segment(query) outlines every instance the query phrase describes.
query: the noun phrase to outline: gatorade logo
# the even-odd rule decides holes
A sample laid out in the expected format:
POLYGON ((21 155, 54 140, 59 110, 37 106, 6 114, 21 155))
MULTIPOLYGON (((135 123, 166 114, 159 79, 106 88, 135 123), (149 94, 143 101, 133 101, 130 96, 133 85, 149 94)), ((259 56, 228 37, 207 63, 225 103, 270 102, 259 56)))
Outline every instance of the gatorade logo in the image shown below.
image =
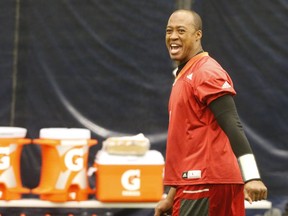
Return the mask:
POLYGON ((136 170, 128 170, 122 174, 121 179, 121 183, 123 187, 125 190, 122 191, 122 195, 125 196, 140 196, 140 192, 139 190, 141 185, 140 174, 140 170, 138 169, 134 169, 136 170))
POLYGON ((68 169, 74 171, 79 171, 84 168, 84 157, 83 159, 84 152, 82 148, 76 148, 67 152, 64 159, 65 164, 68 169))
POLYGON ((129 170, 123 173, 122 177, 121 178, 121 182, 123 187, 127 190, 139 190, 140 188, 140 170, 138 169, 134 170, 129 170))
POLYGON ((10 154, 9 147, 0 147, 0 170, 4 170, 9 168, 10 166, 10 154))

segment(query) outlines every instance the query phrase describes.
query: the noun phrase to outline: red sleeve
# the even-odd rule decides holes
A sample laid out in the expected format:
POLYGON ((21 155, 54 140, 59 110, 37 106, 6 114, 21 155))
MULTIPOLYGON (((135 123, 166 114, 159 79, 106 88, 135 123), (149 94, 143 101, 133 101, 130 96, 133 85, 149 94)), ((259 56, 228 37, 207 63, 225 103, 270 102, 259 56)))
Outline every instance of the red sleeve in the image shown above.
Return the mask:
POLYGON ((233 83, 230 77, 226 71, 218 64, 214 63, 208 67, 204 67, 199 71, 195 74, 195 94, 199 101, 204 104, 210 104, 213 100, 217 99, 217 98, 227 94, 233 95, 237 94, 233 86, 233 83))

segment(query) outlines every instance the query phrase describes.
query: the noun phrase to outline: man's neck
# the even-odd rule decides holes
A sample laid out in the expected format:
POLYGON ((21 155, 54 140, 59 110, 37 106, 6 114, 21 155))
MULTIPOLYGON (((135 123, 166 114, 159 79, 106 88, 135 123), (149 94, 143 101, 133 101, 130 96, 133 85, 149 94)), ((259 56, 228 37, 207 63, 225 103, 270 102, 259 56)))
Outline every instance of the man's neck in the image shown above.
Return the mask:
MULTIPOLYGON (((177 77, 178 74, 186 64, 189 60, 185 62, 179 62, 178 67, 176 74, 177 77)), ((201 47, 201 51, 200 49, 194 56, 191 57, 193 58, 195 56, 204 52, 204 51, 201 47)))

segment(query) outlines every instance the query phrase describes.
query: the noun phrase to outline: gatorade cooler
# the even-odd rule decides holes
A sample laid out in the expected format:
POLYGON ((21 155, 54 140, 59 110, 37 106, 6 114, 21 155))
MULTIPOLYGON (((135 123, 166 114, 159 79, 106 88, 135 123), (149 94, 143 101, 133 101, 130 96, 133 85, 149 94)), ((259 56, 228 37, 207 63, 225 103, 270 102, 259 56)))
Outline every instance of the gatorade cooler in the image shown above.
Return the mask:
POLYGON ((31 139, 25 139, 27 131, 25 128, 13 127, 0 127, 0 200, 11 200, 20 199, 22 194, 30 193, 30 189, 22 187, 20 163, 22 149, 24 144, 28 144, 31 143, 31 139))
POLYGON ((89 147, 97 143, 97 140, 90 139, 91 135, 89 130, 77 128, 44 128, 40 130, 40 139, 33 139, 33 143, 41 145, 42 153, 42 163, 40 181, 38 187, 32 190, 32 193, 40 195, 40 199, 52 201, 56 202, 75 201, 87 200, 89 193, 93 193, 89 186, 87 174, 87 168, 89 147))
POLYGON ((155 150, 149 150, 142 156, 134 156, 112 155, 101 149, 96 155, 94 165, 96 169, 96 197, 99 201, 106 202, 150 202, 159 201, 163 194, 163 176, 164 160, 162 154, 155 150))

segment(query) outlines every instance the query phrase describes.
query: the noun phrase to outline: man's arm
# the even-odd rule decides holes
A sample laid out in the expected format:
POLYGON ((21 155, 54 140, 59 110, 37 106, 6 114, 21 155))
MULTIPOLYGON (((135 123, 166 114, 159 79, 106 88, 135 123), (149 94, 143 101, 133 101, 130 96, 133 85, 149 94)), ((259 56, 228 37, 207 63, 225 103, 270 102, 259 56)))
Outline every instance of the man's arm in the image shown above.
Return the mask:
POLYGON ((215 117, 219 125, 226 134, 229 139, 232 148, 234 153, 238 160, 239 165, 241 170, 243 179, 245 183, 245 199, 250 202, 265 199, 267 198, 267 189, 261 180, 257 165, 251 148, 247 138, 245 134, 239 117, 237 111, 232 95, 225 95, 218 98, 212 102, 209 106, 215 117))

